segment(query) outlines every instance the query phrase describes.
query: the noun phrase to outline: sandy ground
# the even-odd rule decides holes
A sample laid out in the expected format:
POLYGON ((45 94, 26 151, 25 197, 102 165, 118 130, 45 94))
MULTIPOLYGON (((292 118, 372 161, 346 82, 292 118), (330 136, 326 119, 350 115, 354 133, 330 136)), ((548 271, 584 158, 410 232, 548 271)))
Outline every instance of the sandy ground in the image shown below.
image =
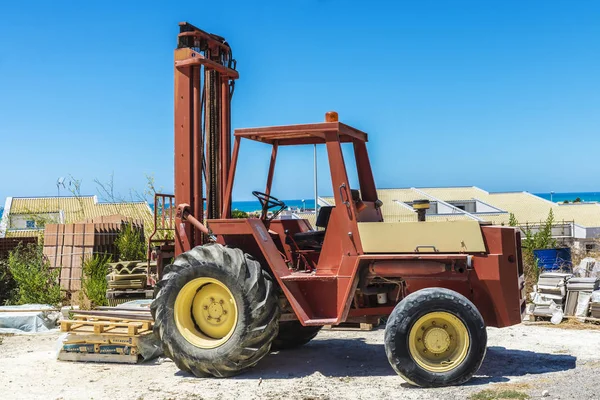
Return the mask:
POLYGON ((465 386, 437 389, 418 389, 408 385, 390 368, 384 352, 382 328, 371 332, 351 331, 322 331, 313 342, 297 350, 275 353, 268 356, 249 372, 235 378, 223 379, 199 379, 179 371, 171 361, 163 360, 135 365, 102 364, 61 362, 55 360, 56 342, 59 334, 3 337, 3 342, 0 346, 0 399, 127 399, 131 400, 172 399, 334 399, 346 398, 367 399, 464 399, 485 389, 502 390, 510 389, 529 394, 533 398, 540 398, 545 390, 548 399, 600 399, 600 330, 577 330, 521 325, 503 329, 489 329, 489 348, 484 362, 477 376, 465 386))

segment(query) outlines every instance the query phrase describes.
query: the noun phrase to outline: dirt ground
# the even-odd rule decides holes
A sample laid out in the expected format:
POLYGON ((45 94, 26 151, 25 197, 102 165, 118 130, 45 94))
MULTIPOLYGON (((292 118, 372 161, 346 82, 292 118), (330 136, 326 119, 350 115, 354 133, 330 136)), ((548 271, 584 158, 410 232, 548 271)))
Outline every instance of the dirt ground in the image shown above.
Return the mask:
POLYGON ((25 335, 2 337, 3 342, 0 346, 0 399, 118 399, 139 400, 162 399, 365 399, 466 399, 470 397, 486 399, 487 390, 526 394, 532 398, 565 399, 600 399, 600 330, 582 330, 520 325, 503 329, 489 328, 489 346, 485 360, 477 376, 464 386, 438 389, 419 389, 407 385, 390 367, 385 355, 383 343, 383 328, 369 332, 355 331, 322 331, 315 340, 300 349, 270 354, 249 372, 235 378, 223 379, 199 379, 179 371, 171 361, 162 359, 138 365, 61 362, 55 359, 58 333, 31 336, 25 335))

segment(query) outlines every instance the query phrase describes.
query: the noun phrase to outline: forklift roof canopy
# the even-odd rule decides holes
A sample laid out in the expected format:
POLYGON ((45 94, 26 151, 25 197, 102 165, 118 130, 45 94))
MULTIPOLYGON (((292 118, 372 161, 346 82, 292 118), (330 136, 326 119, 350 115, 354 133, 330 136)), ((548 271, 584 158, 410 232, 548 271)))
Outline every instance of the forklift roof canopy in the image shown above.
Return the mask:
MULTIPOLYGON (((331 141, 333 134, 338 136, 340 142, 368 142, 368 134, 340 122, 323 122, 319 123, 266 127, 254 128, 244 128, 235 130, 235 136, 270 144, 285 145, 324 144, 328 135, 331 141)), ((333 140, 338 139, 334 135, 333 140)))

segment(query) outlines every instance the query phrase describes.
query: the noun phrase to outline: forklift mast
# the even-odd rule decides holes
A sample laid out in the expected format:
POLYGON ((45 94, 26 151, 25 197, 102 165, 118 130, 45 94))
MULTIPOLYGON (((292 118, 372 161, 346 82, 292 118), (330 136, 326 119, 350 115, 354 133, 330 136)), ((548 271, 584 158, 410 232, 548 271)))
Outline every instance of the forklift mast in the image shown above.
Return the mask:
POLYGON ((225 201, 226 185, 231 163, 231 100, 233 95, 235 80, 239 77, 230 47, 224 38, 201 30, 186 22, 181 22, 179 26, 178 42, 174 55, 174 98, 175 203, 178 207, 175 228, 175 256, 187 251, 196 246, 206 243, 209 232, 199 221, 220 218, 229 218, 231 213, 230 201, 225 201), (200 230, 193 228, 199 226, 200 230))

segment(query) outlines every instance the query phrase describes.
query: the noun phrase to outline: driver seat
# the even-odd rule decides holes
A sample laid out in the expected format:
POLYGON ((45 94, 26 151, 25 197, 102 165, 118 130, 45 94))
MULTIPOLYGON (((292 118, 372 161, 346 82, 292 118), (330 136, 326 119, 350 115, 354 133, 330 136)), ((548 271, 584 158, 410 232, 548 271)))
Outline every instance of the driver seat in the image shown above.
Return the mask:
POLYGON ((321 250, 327 227, 334 206, 324 206, 320 208, 315 225, 320 228, 324 228, 324 230, 317 230, 294 233, 293 238, 300 250, 321 250))

